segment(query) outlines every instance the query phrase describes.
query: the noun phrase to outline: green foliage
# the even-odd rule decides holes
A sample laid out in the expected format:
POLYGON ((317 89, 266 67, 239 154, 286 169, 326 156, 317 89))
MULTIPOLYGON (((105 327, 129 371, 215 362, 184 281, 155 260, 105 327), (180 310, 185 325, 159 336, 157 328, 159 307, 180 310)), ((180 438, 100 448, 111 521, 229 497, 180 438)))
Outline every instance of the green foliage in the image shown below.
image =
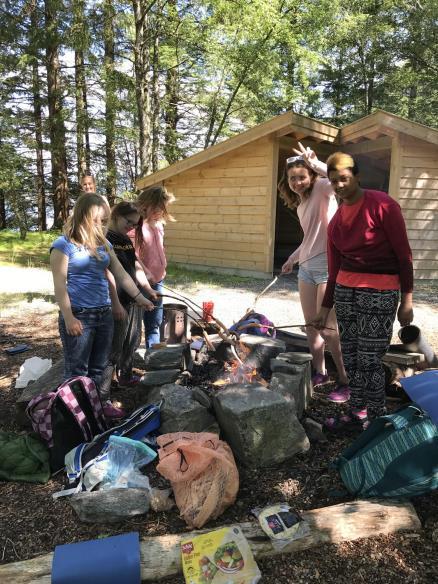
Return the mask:
POLYGON ((0 263, 5 264, 14 264, 26 267, 49 267, 49 251, 51 243, 61 234, 59 232, 53 231, 43 233, 39 232, 28 232, 26 240, 22 240, 18 230, 0 230, 0 263))

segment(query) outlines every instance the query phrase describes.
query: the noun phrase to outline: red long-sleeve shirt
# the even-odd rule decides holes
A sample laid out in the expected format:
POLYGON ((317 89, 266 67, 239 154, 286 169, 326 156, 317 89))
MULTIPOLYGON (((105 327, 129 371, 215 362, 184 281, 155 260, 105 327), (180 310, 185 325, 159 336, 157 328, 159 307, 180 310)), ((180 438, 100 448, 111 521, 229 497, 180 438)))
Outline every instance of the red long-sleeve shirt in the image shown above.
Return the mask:
POLYGON ((363 194, 363 202, 357 214, 348 228, 343 225, 339 208, 328 225, 328 262, 329 276, 322 306, 333 307, 334 290, 339 269, 349 272, 377 274, 399 274, 401 292, 411 292, 413 288, 413 275, 412 254, 407 236, 404 220, 398 203, 387 194, 381 191, 365 190, 363 194))

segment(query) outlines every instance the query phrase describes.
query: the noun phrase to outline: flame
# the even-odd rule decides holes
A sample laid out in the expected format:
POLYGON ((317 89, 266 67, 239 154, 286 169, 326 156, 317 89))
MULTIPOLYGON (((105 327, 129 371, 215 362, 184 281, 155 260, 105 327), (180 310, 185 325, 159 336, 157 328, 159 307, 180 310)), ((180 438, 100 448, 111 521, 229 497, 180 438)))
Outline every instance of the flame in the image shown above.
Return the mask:
POLYGON ((215 381, 212 385, 218 387, 233 383, 254 383, 256 382, 265 386, 269 385, 258 373, 257 369, 249 365, 242 364, 237 361, 235 361, 230 364, 225 366, 227 373, 224 377, 215 381))

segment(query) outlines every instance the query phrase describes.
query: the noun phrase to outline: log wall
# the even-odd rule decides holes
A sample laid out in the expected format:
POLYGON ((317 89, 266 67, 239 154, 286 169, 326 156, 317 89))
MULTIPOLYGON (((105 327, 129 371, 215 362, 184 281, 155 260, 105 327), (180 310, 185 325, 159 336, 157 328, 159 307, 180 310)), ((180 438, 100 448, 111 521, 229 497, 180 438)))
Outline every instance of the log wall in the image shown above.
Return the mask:
POLYGON ((438 279, 438 147, 428 142, 406 136, 400 135, 400 168, 398 174, 399 189, 397 198, 402 208, 405 219, 414 260, 415 279, 438 279))
POLYGON ((272 180, 275 149, 275 140, 268 138, 262 138, 251 143, 163 181, 166 187, 178 199, 172 206, 172 213, 178 222, 167 224, 165 230, 165 244, 168 259, 184 266, 216 269, 249 275, 262 276, 270 275, 272 268, 273 211, 272 198, 272 180))

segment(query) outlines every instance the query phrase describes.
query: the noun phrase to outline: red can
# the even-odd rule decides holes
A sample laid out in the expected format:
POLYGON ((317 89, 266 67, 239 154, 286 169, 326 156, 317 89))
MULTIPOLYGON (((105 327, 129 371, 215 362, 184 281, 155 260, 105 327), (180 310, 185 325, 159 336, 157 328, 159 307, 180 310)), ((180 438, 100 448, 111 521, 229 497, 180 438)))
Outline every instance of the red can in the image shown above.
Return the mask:
POLYGON ((203 315, 203 320, 206 322, 211 322, 214 308, 214 302, 212 301, 203 301, 202 303, 203 315))

